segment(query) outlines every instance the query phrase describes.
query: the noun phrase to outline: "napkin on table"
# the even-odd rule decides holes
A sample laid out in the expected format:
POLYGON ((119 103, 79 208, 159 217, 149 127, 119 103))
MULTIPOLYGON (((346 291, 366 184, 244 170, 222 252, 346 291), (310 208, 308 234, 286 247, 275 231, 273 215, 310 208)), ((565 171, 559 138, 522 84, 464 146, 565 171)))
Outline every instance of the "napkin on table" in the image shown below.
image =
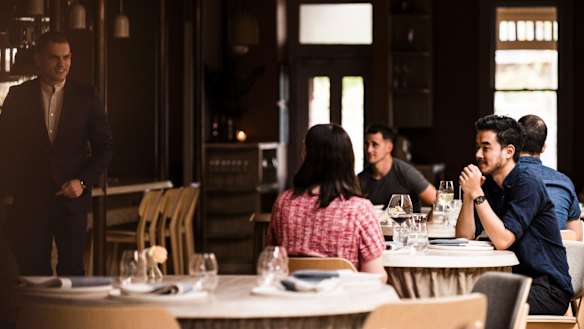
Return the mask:
POLYGON ((431 240, 428 242, 432 245, 439 245, 458 246, 465 245, 469 244, 469 240, 465 239, 433 239, 435 240, 431 240))
POLYGON ((331 291, 335 289, 341 284, 341 280, 338 278, 328 278, 317 281, 310 281, 301 279, 294 277, 287 277, 280 281, 284 288, 289 291, 306 292, 326 292, 331 291))
POLYGON ((403 248, 403 244, 401 242, 397 241, 385 241, 386 249, 389 250, 399 250, 403 248))
POLYGON ((21 286, 25 287, 46 288, 59 288, 66 289, 73 288, 92 287, 107 286, 112 285, 114 280, 110 277, 94 276, 87 277, 83 276, 59 277, 55 276, 51 277, 45 276, 19 276, 18 280, 21 286))
POLYGON ((164 282, 162 283, 151 284, 145 283, 141 284, 141 283, 125 285, 120 288, 121 294, 124 295, 176 295, 185 294, 193 290, 193 285, 188 283, 180 282, 164 282))

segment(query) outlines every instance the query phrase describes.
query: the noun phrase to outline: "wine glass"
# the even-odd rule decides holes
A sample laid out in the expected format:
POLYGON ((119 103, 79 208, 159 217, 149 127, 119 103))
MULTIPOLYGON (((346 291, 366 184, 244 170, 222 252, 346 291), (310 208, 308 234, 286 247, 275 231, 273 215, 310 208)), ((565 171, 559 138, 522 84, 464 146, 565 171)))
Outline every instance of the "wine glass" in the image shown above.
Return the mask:
POLYGON ((257 268, 259 286, 276 286, 280 281, 282 279, 288 276, 289 271, 288 266, 288 256, 285 248, 280 246, 267 246, 261 253, 258 259, 257 268))
POLYGON ((146 273, 146 260, 145 255, 137 250, 125 250, 122 254, 120 261, 119 268, 119 280, 121 285, 140 282, 145 282, 147 278, 146 273))
POLYGON ((410 196, 407 194, 393 194, 390 200, 388 205, 387 210, 389 216, 397 225, 393 224, 393 241, 400 241, 404 246, 407 242, 407 221, 411 218, 413 211, 413 205, 410 196), (402 225, 406 222, 406 226, 402 225))
POLYGON ((212 292, 217 286, 219 281, 218 274, 218 264, 215 255, 212 253, 197 253, 192 255, 189 261, 189 274, 195 278, 195 288, 205 291, 212 292))
POLYGON ((449 217, 450 204, 454 198, 454 188, 453 181, 449 180, 441 180, 437 194, 437 201, 443 209, 444 219, 444 224, 448 225, 449 217))

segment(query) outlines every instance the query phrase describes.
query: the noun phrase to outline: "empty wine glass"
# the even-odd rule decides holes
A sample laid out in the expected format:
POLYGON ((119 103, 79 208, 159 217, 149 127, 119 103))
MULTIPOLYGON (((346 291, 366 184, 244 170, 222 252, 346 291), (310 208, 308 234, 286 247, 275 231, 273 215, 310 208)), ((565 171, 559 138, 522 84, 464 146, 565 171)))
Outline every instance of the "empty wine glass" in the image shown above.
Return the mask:
POLYGON ((285 248, 280 246, 267 246, 261 253, 258 259, 257 268, 258 280, 259 286, 274 286, 278 284, 280 280, 288 276, 289 271, 288 268, 288 256, 285 248))
POLYGON ((124 285, 132 283, 145 282, 147 278, 146 273, 146 260, 145 255, 137 250, 125 250, 122 254, 119 265, 119 278, 120 284, 124 285))
POLYGON ((393 230, 393 240, 401 242, 405 246, 407 242, 407 234, 408 230, 407 225, 407 221, 411 218, 413 211, 413 205, 410 196, 407 194, 393 194, 389 202, 387 209, 388 214, 390 218, 394 221, 393 230), (398 223, 397 227, 395 224, 398 223))
POLYGON ((212 253, 197 253, 192 255, 189 261, 189 273, 194 279, 194 284, 197 289, 210 292, 214 290, 217 286, 219 281, 218 274, 218 264, 215 255, 212 253))

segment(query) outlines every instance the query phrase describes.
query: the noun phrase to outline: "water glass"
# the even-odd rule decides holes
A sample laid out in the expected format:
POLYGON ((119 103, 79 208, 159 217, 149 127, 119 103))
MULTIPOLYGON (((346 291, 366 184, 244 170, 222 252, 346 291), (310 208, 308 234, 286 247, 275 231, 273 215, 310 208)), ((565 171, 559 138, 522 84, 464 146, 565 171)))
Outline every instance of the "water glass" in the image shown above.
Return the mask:
POLYGON ((215 255, 212 253, 197 253, 192 255, 189 261, 189 273, 194 279, 194 285, 196 289, 211 292, 217 287, 219 281, 218 274, 218 264, 215 255))
POLYGON ((146 273, 147 263, 145 255, 137 250, 125 250, 122 254, 119 265, 119 278, 120 284, 124 285, 134 283, 146 282, 147 277, 146 273))
POLYGON ((454 226, 456 226, 457 220, 461 210, 462 206, 462 200, 456 199, 452 201, 450 206, 450 210, 448 214, 448 224, 454 226))
POLYGON ((280 246, 267 246, 261 253, 258 259, 257 268, 258 280, 259 286, 276 286, 279 284, 280 280, 288 276, 289 272, 288 267, 288 256, 285 248, 280 246))
POLYGON ((427 249, 429 245, 428 233, 423 231, 413 230, 408 235, 407 241, 407 245, 411 254, 421 253, 427 249))

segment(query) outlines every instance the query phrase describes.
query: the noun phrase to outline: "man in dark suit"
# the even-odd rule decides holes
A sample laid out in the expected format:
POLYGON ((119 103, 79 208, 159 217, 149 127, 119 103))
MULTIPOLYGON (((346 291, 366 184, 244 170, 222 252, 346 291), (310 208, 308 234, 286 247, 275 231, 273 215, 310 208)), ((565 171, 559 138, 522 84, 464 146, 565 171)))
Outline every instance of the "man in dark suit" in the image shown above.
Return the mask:
POLYGON ((101 98, 93 87, 67 79, 71 62, 70 42, 59 32, 49 31, 38 38, 33 58, 39 69, 39 78, 11 88, 5 100, 0 117, 0 192, 13 196, 13 204, 8 207, 5 232, 13 253, 18 263, 21 275, 51 275, 51 245, 54 237, 58 253, 57 271, 59 275, 84 275, 83 257, 86 241, 87 213, 91 206, 91 187, 96 183, 112 157, 113 147, 111 130, 101 98))

